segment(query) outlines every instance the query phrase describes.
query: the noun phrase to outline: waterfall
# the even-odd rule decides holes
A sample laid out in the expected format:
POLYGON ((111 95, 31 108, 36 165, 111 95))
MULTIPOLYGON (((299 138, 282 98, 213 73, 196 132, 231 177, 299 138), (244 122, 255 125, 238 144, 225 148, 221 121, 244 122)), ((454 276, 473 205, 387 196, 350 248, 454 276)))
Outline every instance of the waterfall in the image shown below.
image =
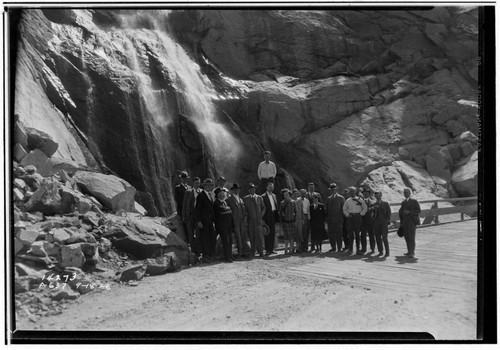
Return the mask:
POLYGON ((211 82, 200 70, 199 66, 178 43, 174 41, 168 30, 168 16, 170 11, 162 10, 144 10, 127 13, 123 12, 120 16, 122 23, 120 28, 116 28, 117 36, 122 39, 123 51, 126 56, 127 64, 138 83, 139 93, 148 112, 157 127, 165 128, 177 118, 174 112, 178 111, 187 117, 204 137, 217 172, 226 174, 234 172, 230 167, 234 167, 240 151, 239 143, 224 126, 216 120, 216 113, 213 100, 217 98, 217 94, 211 82), (167 90, 154 81, 154 75, 158 72, 152 72, 149 55, 153 55, 160 64, 162 70, 161 79, 167 79, 169 84, 176 92, 177 106, 167 99, 167 90))

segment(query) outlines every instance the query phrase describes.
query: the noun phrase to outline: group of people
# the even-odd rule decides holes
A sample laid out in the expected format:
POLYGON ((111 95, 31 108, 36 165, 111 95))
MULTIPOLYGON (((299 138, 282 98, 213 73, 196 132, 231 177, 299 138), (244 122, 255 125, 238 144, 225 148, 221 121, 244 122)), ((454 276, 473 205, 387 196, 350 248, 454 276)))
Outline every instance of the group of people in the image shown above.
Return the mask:
MULTIPOLYGON (((310 252, 322 254, 322 241, 328 239, 331 247, 330 252, 345 252, 351 255, 356 241, 356 254, 365 255, 369 243, 370 255, 378 251, 378 256, 388 257, 390 253, 388 238, 388 228, 390 224, 391 210, 389 203, 383 200, 381 191, 372 192, 370 188, 348 187, 342 195, 337 192, 338 187, 334 182, 329 185, 330 194, 324 202, 320 193, 316 192, 314 183, 310 182, 307 189, 285 189, 281 191, 284 199, 279 202, 274 191, 274 180, 276 176, 276 165, 270 161, 270 151, 265 151, 263 162, 258 165, 258 175, 260 182, 261 194, 256 194, 257 186, 251 182, 248 186, 248 195, 240 197, 241 186, 235 182, 230 189, 225 187, 226 179, 220 175, 216 183, 210 178, 202 179, 195 177, 190 187, 187 183, 190 175, 184 170, 180 176, 181 183, 175 187, 174 195, 178 214, 186 231, 187 241, 192 251, 204 261, 208 262, 215 259, 217 236, 221 238, 224 254, 224 259, 228 262, 244 258, 252 258, 257 254, 261 257, 275 254, 276 224, 280 224, 282 235, 285 241, 285 254, 310 252), (233 242, 236 246, 237 254, 233 255, 233 242)), ((405 198, 398 213, 408 250, 407 256, 413 259, 415 252, 415 231, 419 221, 420 207, 418 201, 411 198, 411 189, 404 189, 405 198)))

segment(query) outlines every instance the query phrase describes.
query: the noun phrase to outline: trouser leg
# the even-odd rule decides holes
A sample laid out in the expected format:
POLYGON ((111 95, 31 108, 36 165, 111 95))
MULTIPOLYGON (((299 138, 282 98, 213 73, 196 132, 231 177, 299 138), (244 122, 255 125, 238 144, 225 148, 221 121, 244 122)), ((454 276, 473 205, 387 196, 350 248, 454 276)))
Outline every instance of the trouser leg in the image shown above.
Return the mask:
POLYGON ((385 224, 381 223, 374 223, 373 229, 373 233, 376 241, 377 248, 380 254, 383 250, 382 239, 382 226, 385 224))
POLYGON ((368 228, 367 221, 365 217, 363 217, 362 221, 362 225, 360 235, 360 245, 356 244, 358 245, 358 251, 359 249, 359 245, 361 248, 361 250, 366 251, 367 241, 367 236, 368 228))
POLYGON ((269 221, 271 222, 265 223, 268 225, 269 229, 269 233, 266 237, 265 235, 265 249, 268 253, 274 250, 275 236, 275 225, 274 220, 269 221))
POLYGON ((242 224, 241 222, 237 222, 234 226, 234 233, 236 246, 238 253, 238 255, 242 255, 243 253, 243 249, 242 234, 242 224))
POLYGON ((408 251, 410 255, 414 255, 415 251, 416 242, 415 241, 416 230, 416 226, 412 225, 408 225, 405 229, 405 238, 407 242, 408 251))
POLYGON ((256 240, 255 247, 256 249, 259 254, 263 253, 265 247, 264 236, 263 231, 262 233, 262 228, 260 225, 256 225, 255 230, 255 242, 256 240))
POLYGON ((337 248, 338 252, 342 250, 343 232, 343 226, 341 221, 340 221, 336 223, 335 230, 335 236, 337 248))
POLYGON ((248 233, 250 241, 250 252, 252 256, 255 254, 256 248, 256 225, 255 221, 251 220, 248 225, 248 233))
POLYGON ((347 249, 349 246, 349 242, 350 242, 349 238, 348 229, 347 218, 344 217, 343 222, 342 236, 344 244, 344 245, 347 249))
POLYGON ((223 228, 223 229, 219 231, 219 235, 220 235, 223 247, 224 255, 225 259, 230 259, 232 255, 231 248, 231 244, 230 233, 231 235, 229 228, 223 228))
POLYGON ((303 251, 307 251, 309 246, 309 242, 310 230, 309 220, 304 220, 303 224, 302 233, 303 237, 302 248, 303 251))

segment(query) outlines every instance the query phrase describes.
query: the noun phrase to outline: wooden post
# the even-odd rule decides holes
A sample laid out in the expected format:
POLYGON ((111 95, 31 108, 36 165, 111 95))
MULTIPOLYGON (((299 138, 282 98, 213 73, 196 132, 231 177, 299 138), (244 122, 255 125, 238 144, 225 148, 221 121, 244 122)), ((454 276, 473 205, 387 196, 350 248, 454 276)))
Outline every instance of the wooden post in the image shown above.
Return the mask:
MULTIPOLYGON (((434 223, 437 224, 439 223, 439 220, 438 215, 435 215, 434 219, 434 223)), ((437 211, 438 207, 438 202, 436 202, 438 201, 434 202, 433 209, 434 207, 437 211)))
POLYGON ((460 204, 462 208, 460 209, 462 209, 461 214, 461 221, 465 220, 464 219, 464 214, 463 210, 464 202, 463 200, 459 202, 461 203, 460 204))

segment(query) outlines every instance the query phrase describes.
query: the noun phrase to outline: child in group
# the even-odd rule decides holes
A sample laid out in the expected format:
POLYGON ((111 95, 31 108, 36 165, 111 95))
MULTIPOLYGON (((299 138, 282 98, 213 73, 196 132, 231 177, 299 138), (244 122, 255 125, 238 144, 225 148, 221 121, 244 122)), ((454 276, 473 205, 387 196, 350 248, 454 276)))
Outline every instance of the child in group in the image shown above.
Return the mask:
POLYGON ((280 203, 280 221, 282 228, 285 241, 285 254, 292 254, 295 248, 294 245, 294 240, 296 236, 296 223, 295 223, 297 212, 295 201, 291 199, 291 195, 289 190, 285 188, 281 191, 285 199, 280 203))
POLYGON ((311 220, 310 218, 311 236, 311 242, 313 253, 321 253, 322 247, 322 239, 326 232, 325 228, 326 210, 325 206, 321 203, 319 203, 319 194, 314 194, 313 198, 313 202, 310 206, 310 212, 311 220))

